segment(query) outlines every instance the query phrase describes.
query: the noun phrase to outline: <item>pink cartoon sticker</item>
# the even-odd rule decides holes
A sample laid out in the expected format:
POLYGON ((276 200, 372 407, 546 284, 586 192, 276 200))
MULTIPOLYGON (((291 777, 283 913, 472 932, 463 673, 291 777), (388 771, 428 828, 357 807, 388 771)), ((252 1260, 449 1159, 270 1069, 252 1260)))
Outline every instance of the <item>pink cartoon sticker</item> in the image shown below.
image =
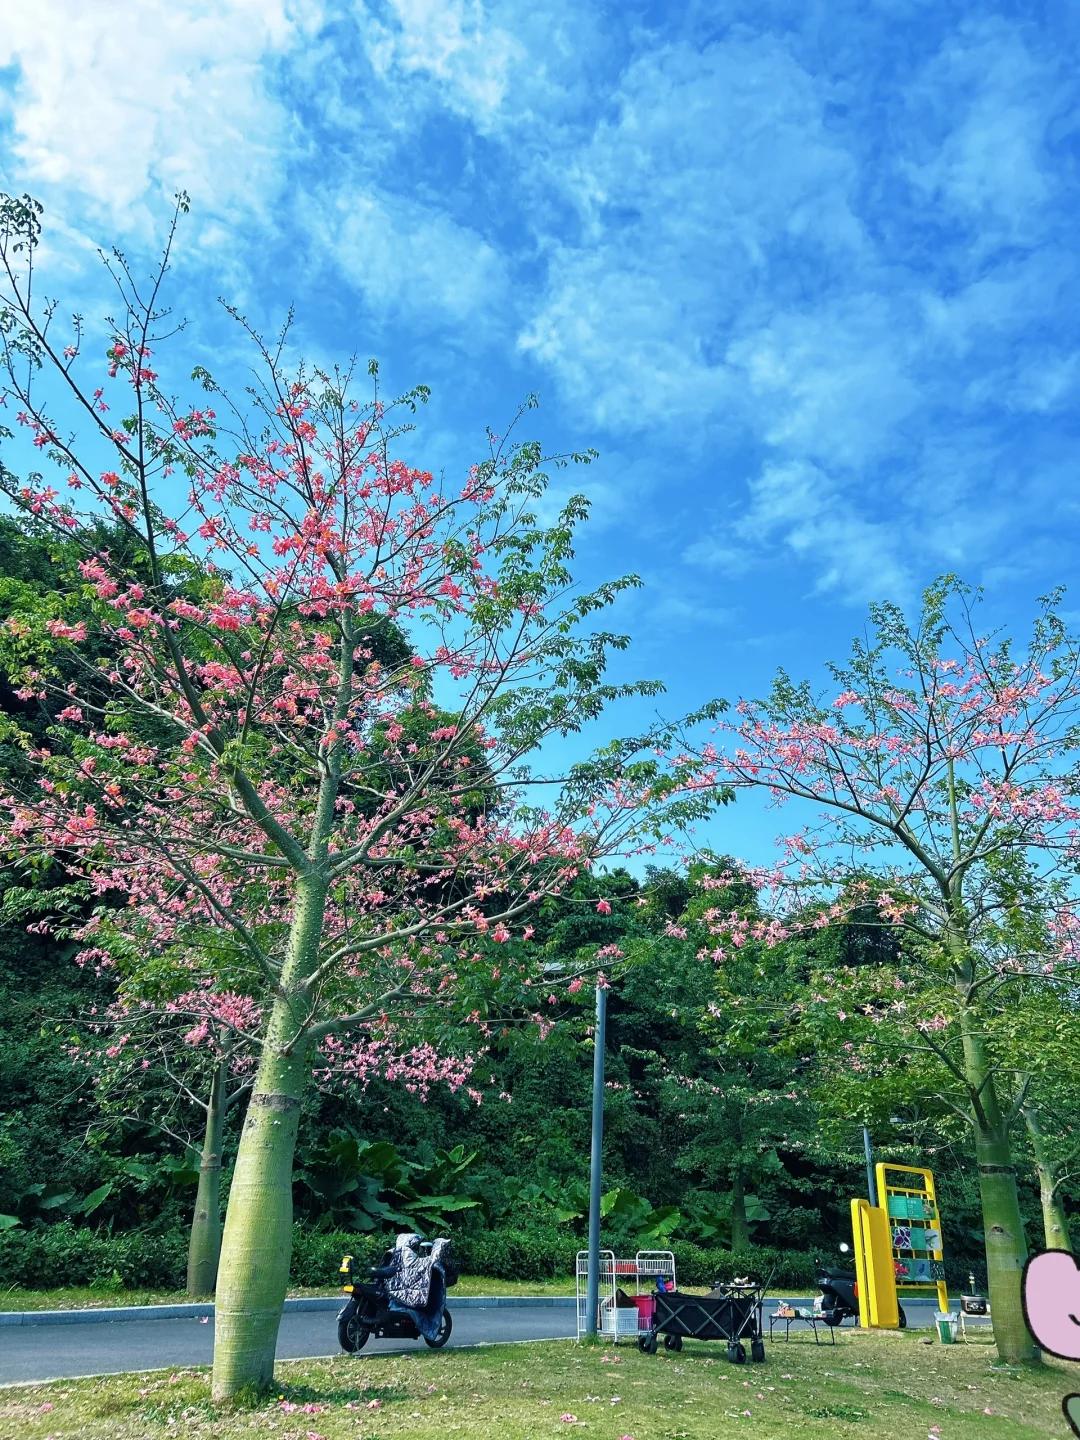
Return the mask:
POLYGON ((1064 1251, 1047 1251, 1030 1258, 1025 1268, 1023 1286, 1024 1311, 1028 1327, 1038 1344, 1047 1352, 1064 1359, 1080 1360, 1080 1271, 1072 1254, 1064 1251))
MULTIPOLYGON (((1025 1266, 1022 1291, 1025 1318, 1031 1334, 1043 1350, 1062 1359, 1080 1360, 1080 1269, 1072 1254, 1064 1251, 1046 1251, 1030 1258, 1025 1266)), ((1074 1434, 1080 1437, 1080 1395, 1070 1394, 1063 1399, 1063 1413, 1074 1434)))

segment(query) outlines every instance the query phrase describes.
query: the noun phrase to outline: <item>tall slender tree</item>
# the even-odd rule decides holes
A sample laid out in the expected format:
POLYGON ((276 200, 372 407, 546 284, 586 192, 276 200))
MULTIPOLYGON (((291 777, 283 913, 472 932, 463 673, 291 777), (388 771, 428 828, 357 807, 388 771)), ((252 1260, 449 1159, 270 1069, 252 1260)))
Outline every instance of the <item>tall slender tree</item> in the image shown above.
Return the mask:
MULTIPOLYGON (((137 561, 102 549, 80 563, 91 618, 74 620, 62 596, 6 622, 3 661, 27 696, 59 684, 56 649, 66 652, 66 702, 47 741, 28 753, 36 789, 7 797, 6 849, 56 856, 116 905, 107 919, 148 951, 189 951, 195 968, 213 934, 218 980, 258 1001, 263 1018, 254 1083, 236 1159, 219 1264, 213 1393, 219 1400, 270 1381, 290 1255, 292 1170, 299 1112, 318 1046, 330 1036, 446 1008, 482 1027, 491 1003, 532 1005, 532 963, 499 964, 500 949, 544 896, 557 893, 599 857, 659 839, 700 802, 655 758, 665 734, 616 742, 563 774, 531 773, 526 761, 548 738, 576 732, 616 697, 656 693, 655 684, 614 685, 605 678, 608 659, 627 639, 587 625, 636 580, 633 576, 578 592, 568 568, 586 500, 573 496, 550 525, 536 519, 546 480, 540 448, 491 436, 484 458, 454 487, 396 457, 395 414, 411 415, 427 397, 421 388, 388 406, 374 364, 365 373, 286 364, 286 332, 269 345, 237 316, 254 349, 258 381, 236 402, 203 370, 199 404, 180 402, 161 381, 157 353, 172 328, 161 301, 181 200, 161 263, 144 291, 118 255, 109 262, 123 303, 107 348, 107 376, 86 379, 80 319, 58 338, 56 306, 35 302, 40 207, 26 198, 0 201, 6 396, 30 445, 55 467, 56 481, 3 468, 2 487, 17 506, 72 534, 101 515, 123 527, 137 561), (375 657, 375 631, 388 624, 408 634, 408 654, 389 666, 375 657), (99 636, 116 657, 94 664, 99 636)), ((87 957, 97 949, 96 916, 81 932, 87 957)))
MULTIPOLYGON (((995 1024, 1015 994, 1072 987, 1076 970, 1077 905, 1074 886, 1079 810, 1069 753, 1079 740, 1080 648, 1066 632, 1052 597, 1044 602, 1023 653, 1002 637, 984 638, 975 627, 972 592, 949 577, 930 588, 914 625, 891 604, 871 607, 872 638, 856 643, 847 665, 831 667, 836 690, 822 697, 780 672, 766 701, 741 703, 734 718, 720 725, 726 741, 706 746, 700 757, 735 789, 762 789, 777 802, 799 801, 819 817, 786 842, 783 861, 752 876, 765 898, 762 919, 716 907, 710 917, 719 962, 750 937, 770 943, 825 927, 867 907, 897 940, 874 964, 840 963, 807 1001, 810 1011, 869 1030, 869 1045, 893 1043, 906 1065, 920 1063, 969 1123, 978 1163, 990 1293, 998 1352, 1009 1362, 1032 1360, 1034 1353, 1021 1308, 1020 1281, 1027 1249, 1009 1132, 1026 1095, 1012 1040, 995 1040, 995 1024)), ((846 1038, 834 1030, 829 1037, 837 1058, 858 1065, 857 1034, 846 1038)))

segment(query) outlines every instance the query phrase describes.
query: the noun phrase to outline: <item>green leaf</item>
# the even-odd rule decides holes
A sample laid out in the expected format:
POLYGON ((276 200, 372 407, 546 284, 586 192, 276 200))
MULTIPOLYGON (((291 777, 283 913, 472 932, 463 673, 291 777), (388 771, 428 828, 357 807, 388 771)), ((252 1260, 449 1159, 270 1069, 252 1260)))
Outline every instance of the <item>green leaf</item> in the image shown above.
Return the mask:
POLYGON ((668 1238, 680 1225, 682 1218, 680 1209, 676 1206, 664 1206, 652 1211, 645 1219, 640 1233, 641 1237, 655 1240, 668 1238))
POLYGON ((76 1211, 89 1215, 102 1204, 105 1199, 112 1193, 113 1187, 110 1181, 98 1187, 72 1208, 76 1211))
POLYGON ((171 1184, 179 1186, 189 1186, 198 1184, 200 1175, 198 1170, 185 1166, 180 1166, 169 1170, 169 1177, 171 1184))
POLYGON ((761 1199, 755 1195, 745 1195, 745 1209, 747 1222, 766 1221, 771 1218, 771 1213, 761 1199))
POLYGON ((19 1226, 21 1222, 18 1217, 6 1214, 0 1214, 0 1232, 19 1226))
POLYGON ((43 1197, 39 1202, 39 1209, 44 1210, 57 1209, 66 1206, 67 1202, 73 1199, 75 1193, 69 1190, 43 1197))
POLYGON ((359 1146, 358 1160, 366 1174, 383 1174, 401 1165, 402 1161, 395 1145, 385 1141, 378 1141, 359 1146))

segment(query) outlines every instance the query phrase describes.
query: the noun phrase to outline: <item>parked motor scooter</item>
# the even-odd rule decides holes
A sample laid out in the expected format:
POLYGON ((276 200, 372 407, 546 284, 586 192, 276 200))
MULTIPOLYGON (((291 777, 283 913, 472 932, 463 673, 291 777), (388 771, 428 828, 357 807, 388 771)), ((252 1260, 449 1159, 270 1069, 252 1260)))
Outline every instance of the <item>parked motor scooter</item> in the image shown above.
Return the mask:
MULTIPOLYGON (((432 1349, 440 1349, 447 1343, 452 1332, 452 1317, 445 1305, 445 1289, 435 1298, 441 1310, 439 1327, 433 1338, 421 1334, 410 1315, 391 1309, 385 1283, 393 1273, 392 1251, 388 1251, 381 1266, 367 1268, 367 1281, 359 1280, 352 1256, 344 1255, 339 1271, 343 1288, 350 1297, 337 1316, 338 1339, 342 1350, 352 1354, 362 1349, 372 1335, 378 1338, 422 1340, 432 1349)), ((443 1277, 446 1288, 456 1285, 458 1277, 457 1265, 447 1256, 443 1277)), ((417 1246, 421 1254, 431 1250, 430 1241, 417 1246)))
MULTIPOLYGON (((815 1299, 814 1310, 827 1325, 839 1326, 847 1317, 859 1317, 857 1277, 854 1272, 844 1269, 822 1266, 819 1270, 817 1281, 822 1293, 815 1299)), ((904 1329, 908 1325, 903 1307, 898 1306, 899 1328, 904 1329)), ((850 1255, 850 1247, 842 1242, 839 1248, 842 1255, 850 1255)))

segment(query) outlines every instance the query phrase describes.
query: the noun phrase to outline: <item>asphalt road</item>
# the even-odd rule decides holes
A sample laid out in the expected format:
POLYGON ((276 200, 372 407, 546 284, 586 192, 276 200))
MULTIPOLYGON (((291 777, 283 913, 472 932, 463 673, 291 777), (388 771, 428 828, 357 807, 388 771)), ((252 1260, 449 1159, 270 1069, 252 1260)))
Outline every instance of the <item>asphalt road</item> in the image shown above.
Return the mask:
MULTIPOLYGON (((0 1328, 0 1384, 210 1364, 213 1356, 213 1317, 203 1323, 199 1318, 140 1320, 54 1326, 16 1326, 0 1328)), ((574 1309, 536 1308, 465 1309, 454 1315, 454 1330, 447 1348, 485 1343, 563 1338, 575 1335, 574 1309)), ((283 1316, 277 1348, 278 1359, 324 1357, 341 1353, 337 1344, 335 1312, 329 1311, 288 1312, 283 1316)), ((427 1349, 422 1341, 370 1340, 358 1360, 373 1354, 427 1349)))
MULTIPOLYGON (((213 1317, 204 1323, 196 1318, 123 1321, 55 1326, 17 1326, 0 1328, 0 1384, 211 1364, 213 1346, 213 1317)), ((572 1308, 504 1308, 460 1310, 454 1317, 454 1328, 449 1347, 573 1337, 575 1330, 575 1313, 572 1308)), ((277 1353, 279 1359, 326 1357, 340 1353, 336 1338, 336 1317, 332 1311, 287 1312, 282 1320, 277 1353)), ((908 1301, 905 1305, 910 1328, 927 1328, 933 1325, 935 1304, 908 1301)), ((423 1342, 383 1341, 371 1340, 360 1357, 411 1350, 425 1351, 423 1342)), ((805 1332, 806 1326, 795 1324, 792 1333, 805 1332)), ((775 1338, 782 1345, 782 1331, 775 1338)), ((822 1342, 829 1342, 822 1329, 822 1342)))

